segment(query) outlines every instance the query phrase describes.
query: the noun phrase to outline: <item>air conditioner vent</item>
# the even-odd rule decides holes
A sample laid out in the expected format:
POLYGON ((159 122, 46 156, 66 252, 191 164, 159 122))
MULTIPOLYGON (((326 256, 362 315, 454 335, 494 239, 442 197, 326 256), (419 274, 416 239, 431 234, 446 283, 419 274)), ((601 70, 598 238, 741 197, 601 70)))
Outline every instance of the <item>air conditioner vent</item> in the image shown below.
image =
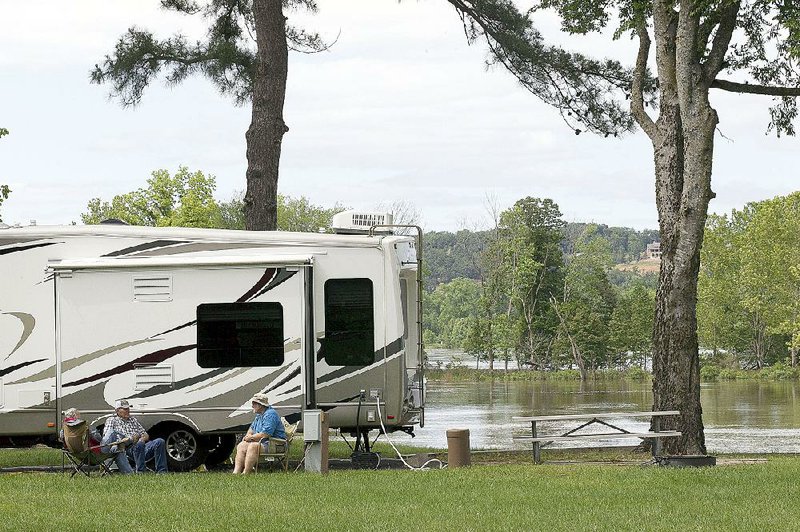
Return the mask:
POLYGON ((161 274, 157 275, 133 276, 133 297, 134 301, 149 302, 165 302, 172 301, 172 276, 168 274, 161 274))
MULTIPOLYGON (((393 224, 393 215, 388 213, 345 211, 334 215, 332 222, 332 227, 335 232, 341 234, 354 234, 367 233, 372 226, 390 225, 393 224)), ((384 234, 392 232, 390 227, 378 227, 375 232, 384 234)))

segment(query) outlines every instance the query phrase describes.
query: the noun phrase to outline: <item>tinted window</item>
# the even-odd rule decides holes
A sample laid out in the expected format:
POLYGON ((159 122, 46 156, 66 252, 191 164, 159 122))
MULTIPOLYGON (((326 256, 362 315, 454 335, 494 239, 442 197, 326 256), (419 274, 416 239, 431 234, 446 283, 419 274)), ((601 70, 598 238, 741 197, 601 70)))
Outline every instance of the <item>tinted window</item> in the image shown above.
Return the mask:
POLYGON ((325 282, 325 337, 323 343, 324 358, 329 366, 367 366, 375 361, 374 348, 373 285, 370 279, 332 279, 325 282))
POLYGON ((283 313, 281 304, 272 302, 248 303, 202 304, 197 307, 197 358, 199 367, 281 366, 284 360, 283 313))

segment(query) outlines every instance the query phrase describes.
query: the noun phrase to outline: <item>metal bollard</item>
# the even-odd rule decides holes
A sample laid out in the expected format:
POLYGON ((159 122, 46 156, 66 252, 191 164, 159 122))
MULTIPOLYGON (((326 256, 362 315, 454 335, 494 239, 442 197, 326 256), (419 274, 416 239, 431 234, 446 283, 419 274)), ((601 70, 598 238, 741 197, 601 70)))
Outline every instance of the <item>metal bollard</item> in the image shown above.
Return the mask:
POLYGON ((449 429, 446 431, 448 446, 448 468, 462 467, 469 466, 471 462, 469 435, 469 429, 449 429))

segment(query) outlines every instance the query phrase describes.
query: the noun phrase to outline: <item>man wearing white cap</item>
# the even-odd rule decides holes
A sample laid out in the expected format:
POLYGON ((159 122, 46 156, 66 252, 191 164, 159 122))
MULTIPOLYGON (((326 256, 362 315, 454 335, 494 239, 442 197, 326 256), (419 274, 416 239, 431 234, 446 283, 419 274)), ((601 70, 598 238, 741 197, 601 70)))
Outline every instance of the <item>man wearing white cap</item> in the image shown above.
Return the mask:
POLYGON ((110 417, 107 421, 104 428, 103 439, 106 440, 106 436, 114 432, 129 438, 132 442, 127 450, 128 455, 134 458, 136 465, 136 471, 140 473, 146 471, 145 462, 151 459, 155 458, 155 465, 157 473, 164 473, 168 472, 167 465, 165 442, 161 437, 151 440, 141 423, 134 417, 130 415, 130 404, 126 399, 115 401, 115 415, 110 417))
POLYGON ((237 447, 234 469, 233 473, 237 474, 241 473, 245 474, 253 472, 256 463, 262 446, 266 449, 269 444, 269 438, 277 438, 286 439, 286 434, 279 415, 269 404, 267 394, 257 393, 251 400, 251 405, 256 415, 241 443, 237 447))

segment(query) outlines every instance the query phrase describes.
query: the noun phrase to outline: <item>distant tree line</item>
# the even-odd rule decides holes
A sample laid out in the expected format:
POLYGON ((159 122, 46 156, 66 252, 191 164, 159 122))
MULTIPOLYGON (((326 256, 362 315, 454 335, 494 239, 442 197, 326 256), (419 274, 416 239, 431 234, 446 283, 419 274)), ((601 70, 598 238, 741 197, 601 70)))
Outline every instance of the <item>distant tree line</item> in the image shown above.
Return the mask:
MULTIPOLYGON (((480 280, 480 269, 477 263, 477 258, 487 247, 492 232, 488 230, 476 231, 463 229, 456 232, 432 231, 425 234, 424 253, 426 268, 425 289, 431 291, 440 284, 449 282, 459 277, 480 280)), ((564 223, 560 245, 563 254, 567 256, 574 254, 577 243, 587 228, 592 227, 595 235, 608 241, 610 247, 611 259, 614 264, 634 262, 642 258, 648 244, 658 241, 658 231, 649 229, 640 231, 624 227, 613 227, 603 224, 573 223, 564 223)), ((612 283, 616 285, 625 285, 634 275, 616 269, 611 275, 612 283)), ((651 287, 655 287, 656 275, 650 275, 648 281, 651 287)))
POLYGON ((426 301, 425 330, 427 344, 464 349, 488 360, 491 368, 498 361, 512 361, 538 369, 577 368, 585 378, 590 370, 638 364, 645 366, 651 347, 655 292, 651 278, 642 278, 635 273, 613 272, 614 263, 638 258, 653 238, 653 232, 588 224, 568 224, 563 221, 559 208, 552 200, 527 197, 500 213, 493 229, 479 232, 428 233, 425 250, 428 296, 426 301))

